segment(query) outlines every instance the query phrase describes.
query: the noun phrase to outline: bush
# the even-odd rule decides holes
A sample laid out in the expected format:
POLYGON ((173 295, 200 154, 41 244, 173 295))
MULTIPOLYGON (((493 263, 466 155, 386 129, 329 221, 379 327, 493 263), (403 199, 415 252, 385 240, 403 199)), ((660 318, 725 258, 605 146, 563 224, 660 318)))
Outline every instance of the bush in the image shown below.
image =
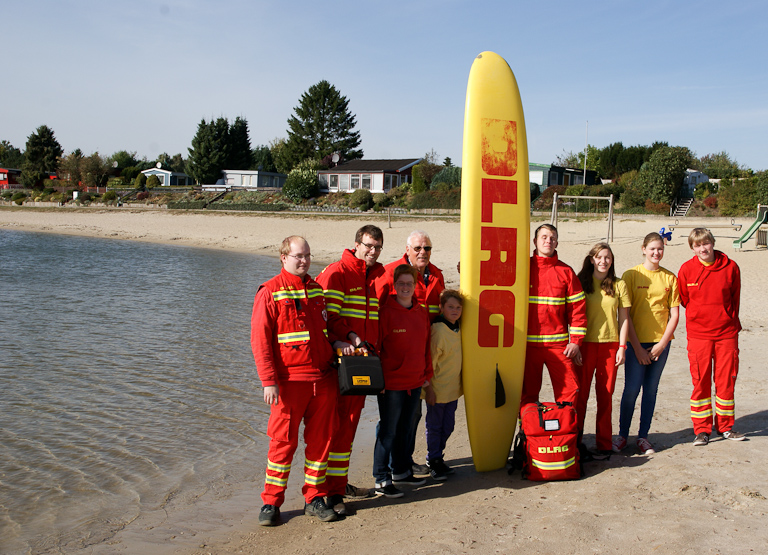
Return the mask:
POLYGON ((134 181, 134 187, 143 191, 146 187, 146 183, 147 179, 146 175, 142 173, 139 173, 136 177, 134 181))
POLYGON ((460 209, 461 205, 461 188, 453 188, 447 191, 431 191, 415 194, 412 198, 409 205, 410 209, 460 209))
POLYGON ((662 202, 658 203, 652 201, 650 198, 645 201, 645 207, 646 211, 654 214, 665 215, 669 215, 670 205, 662 202))
POLYGON ((422 193, 427 190, 427 186, 424 178, 422 172, 422 167, 420 163, 412 167, 412 175, 413 181, 411 185, 412 191, 416 194, 422 193))
POLYGON ((457 187, 461 187, 461 181, 462 171, 460 167, 454 166, 446 167, 438 172, 434 177, 430 186, 431 189, 436 189, 438 184, 446 183, 449 188, 457 187))
POLYGON ((152 189, 161 185, 161 184, 160 180, 158 176, 153 174, 146 178, 146 184, 145 184, 147 189, 152 189))
POLYGON ((711 209, 715 209, 717 207, 718 203, 717 197, 713 196, 709 196, 705 198, 703 202, 706 207, 711 209))
POLYGON ((300 163, 289 173, 282 190, 283 194, 295 203, 299 203, 305 200, 319 195, 319 182, 317 174, 317 170, 319 166, 319 162, 310 159, 300 163))
POLYGON ((143 192, 139 192, 136 197, 138 201, 146 200, 150 196, 149 192, 145 191, 141 191, 143 192))
POLYGON ((747 179, 724 179, 720 182, 719 197, 718 201, 720 209, 721 215, 726 216, 739 216, 754 213, 758 200, 758 184, 760 180, 758 176, 754 176, 747 179))
POLYGON ((558 185, 556 186, 551 186, 544 190, 541 195, 537 198, 533 204, 533 209, 537 211, 546 211, 551 210, 555 192, 559 195, 565 194, 566 186, 558 185))
POLYGON ((16 192, 11 195, 11 201, 15 202, 20 205, 22 203, 17 201, 25 199, 28 195, 25 192, 19 191, 16 192))
POLYGON ((116 200, 118 197, 117 193, 114 191, 107 191, 102 197, 102 201, 104 202, 108 202, 116 200))
POLYGON ((697 200, 703 200, 712 195, 718 193, 718 188, 717 184, 709 182, 704 182, 696 185, 694 189, 694 198, 697 200))
POLYGON ((349 204, 350 208, 358 208, 363 211, 370 210, 374 205, 373 195, 368 189, 360 189, 353 192, 350 197, 349 204))

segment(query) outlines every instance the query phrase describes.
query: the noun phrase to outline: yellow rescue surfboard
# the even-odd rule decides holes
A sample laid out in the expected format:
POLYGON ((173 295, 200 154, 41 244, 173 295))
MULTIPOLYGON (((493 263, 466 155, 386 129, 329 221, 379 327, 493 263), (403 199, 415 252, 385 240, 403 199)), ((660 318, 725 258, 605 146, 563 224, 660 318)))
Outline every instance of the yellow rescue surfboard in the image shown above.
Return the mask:
POLYGON ((462 161, 460 287, 466 298, 462 318, 463 380, 467 421, 474 466, 479 472, 503 468, 508 459, 518 416, 522 386, 526 345, 528 309, 530 197, 527 143, 523 111, 516 79, 507 62, 494 52, 483 52, 475 60, 470 71, 466 98, 462 161))

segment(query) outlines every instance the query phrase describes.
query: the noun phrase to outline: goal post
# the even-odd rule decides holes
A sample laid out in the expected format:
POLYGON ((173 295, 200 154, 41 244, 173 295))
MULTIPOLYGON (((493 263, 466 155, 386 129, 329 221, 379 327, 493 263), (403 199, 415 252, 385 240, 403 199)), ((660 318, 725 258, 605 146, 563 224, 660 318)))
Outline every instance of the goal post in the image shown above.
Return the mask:
POLYGON ((614 238, 613 229, 613 216, 614 196, 612 193, 609 197, 587 196, 558 195, 558 193, 554 193, 551 217, 551 225, 557 227, 558 217, 558 200, 563 199, 573 199, 600 200, 607 201, 609 205, 608 214, 608 227, 606 235, 606 242, 613 242, 614 238))

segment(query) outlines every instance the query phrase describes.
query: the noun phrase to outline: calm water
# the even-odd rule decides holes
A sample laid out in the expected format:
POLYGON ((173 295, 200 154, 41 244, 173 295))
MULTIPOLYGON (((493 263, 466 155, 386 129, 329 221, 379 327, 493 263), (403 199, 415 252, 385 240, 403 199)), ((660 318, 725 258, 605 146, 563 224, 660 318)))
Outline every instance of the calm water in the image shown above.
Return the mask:
POLYGON ((253 479, 253 460, 264 458, 266 416, 249 345, 249 324, 253 296, 259 283, 276 273, 280 262, 268 258, 198 249, 0 230, 0 519, 0 553, 66 551, 102 541, 145 511, 160 509, 172 498, 202 492, 225 476, 229 483, 253 479))

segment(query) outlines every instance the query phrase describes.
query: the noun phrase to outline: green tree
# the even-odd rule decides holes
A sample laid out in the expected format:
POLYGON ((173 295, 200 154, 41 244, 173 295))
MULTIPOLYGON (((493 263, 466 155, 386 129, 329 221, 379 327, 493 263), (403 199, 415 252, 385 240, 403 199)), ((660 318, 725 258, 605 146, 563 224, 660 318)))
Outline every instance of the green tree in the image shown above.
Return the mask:
POLYGON ((61 177, 67 179, 72 186, 78 187, 83 180, 82 177, 82 173, 83 155, 81 149, 75 149, 73 152, 66 156, 61 158, 59 165, 58 172, 61 177))
POLYGON ((226 169, 241 170, 247 170, 251 168, 252 162, 252 156, 247 119, 237 117, 229 129, 228 141, 229 149, 229 156, 226 169))
POLYGON ((7 140, 3 140, 0 144, 0 167, 7 168, 20 169, 24 161, 24 154, 19 149, 15 147, 7 140))
POLYGON ((214 184, 219 179, 229 160, 229 125, 226 119, 220 118, 209 123, 202 119, 195 136, 192 140, 192 145, 189 149, 189 157, 187 163, 189 174, 200 184, 214 184))
POLYGON ((304 200, 318 196, 319 192, 319 182, 317 174, 319 167, 319 161, 310 158, 300 163, 293 169, 289 173, 282 190, 283 194, 296 204, 304 200))
POLYGON ((153 189, 156 187, 160 186, 161 184, 160 180, 158 176, 154 174, 151 174, 146 180, 146 184, 145 184, 147 189, 153 189))
POLYGON ((723 151, 718 153, 704 155, 699 159, 700 165, 700 170, 711 179, 723 179, 741 177, 746 177, 750 174, 746 168, 739 165, 736 161, 731 159, 727 152, 723 151))
POLYGON ((283 138, 277 138, 270 142, 269 147, 272 158, 277 171, 281 173, 287 174, 292 170, 292 165, 286 145, 286 140, 283 138))
POLYGON ((42 125, 28 137, 25 150, 25 158, 22 166, 21 183, 28 188, 39 187, 47 176, 48 172, 56 172, 59 160, 63 152, 62 147, 56 139, 52 130, 47 125, 42 125))
POLYGON ((349 101, 332 85, 324 80, 309 88, 301 97, 298 106, 294 108, 295 114, 288 119, 288 138, 285 145, 286 155, 292 166, 307 158, 319 160, 337 151, 347 160, 363 158, 363 150, 358 148, 361 142, 359 131, 354 131, 356 124, 356 117, 349 110, 349 101))
POLYGON ((88 187, 100 187, 106 184, 112 166, 108 159, 96 152, 91 155, 82 159, 81 164, 81 171, 83 183, 88 187))
POLYGON ((454 166, 446 166, 433 177, 430 187, 433 190, 438 183, 446 183, 450 188, 461 187, 461 179, 462 171, 460 167, 454 166))
POLYGON ((146 186, 147 178, 146 174, 142 173, 139 173, 136 177, 134 181, 134 187, 142 191, 146 190, 146 186))
POLYGON ((139 165, 141 161, 137 158, 137 154, 135 151, 129 152, 125 150, 114 152, 108 159, 110 164, 117 162, 115 174, 120 175, 124 169, 131 167, 135 167, 139 165))
POLYGON ((270 149, 267 145, 260 145, 253 149, 251 158, 252 160, 250 169, 268 172, 278 172, 270 149))
POLYGON ((645 196, 653 202, 671 204, 676 197, 683 183, 686 171, 694 157, 690 150, 686 147, 670 147, 666 146, 658 149, 651 155, 648 162, 639 174, 645 196))
POLYGON ((452 159, 449 157, 445 157, 444 161, 443 162, 443 166, 447 167, 451 167, 453 166, 452 159))

